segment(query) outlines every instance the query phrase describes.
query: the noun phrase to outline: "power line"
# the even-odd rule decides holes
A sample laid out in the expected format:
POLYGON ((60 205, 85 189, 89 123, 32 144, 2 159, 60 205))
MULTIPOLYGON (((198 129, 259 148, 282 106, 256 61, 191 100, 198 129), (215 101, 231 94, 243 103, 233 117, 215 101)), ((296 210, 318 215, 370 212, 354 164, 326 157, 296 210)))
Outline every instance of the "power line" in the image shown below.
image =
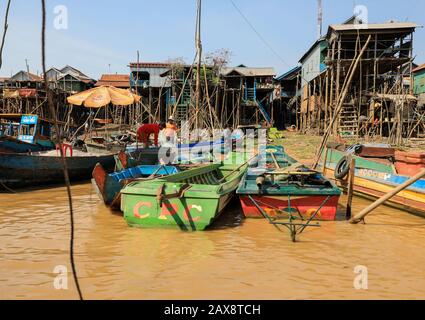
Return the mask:
POLYGON ((279 60, 284 64, 289 67, 291 67, 291 65, 286 62, 279 54, 259 32, 249 20, 243 13, 235 3, 233 0, 229 0, 233 6, 238 12, 245 21, 256 34, 261 41, 262 41, 264 45, 266 45, 279 60))
MULTIPOLYGON (((237 6, 234 2, 233 0, 229 0, 234 7, 246 22, 259 38, 274 54, 281 62, 287 66, 287 67, 292 68, 293 66, 287 63, 279 54, 267 41, 257 30, 249 20, 237 6)), ((308 83, 309 81, 304 77, 302 73, 301 72, 300 76, 304 81, 308 83)))

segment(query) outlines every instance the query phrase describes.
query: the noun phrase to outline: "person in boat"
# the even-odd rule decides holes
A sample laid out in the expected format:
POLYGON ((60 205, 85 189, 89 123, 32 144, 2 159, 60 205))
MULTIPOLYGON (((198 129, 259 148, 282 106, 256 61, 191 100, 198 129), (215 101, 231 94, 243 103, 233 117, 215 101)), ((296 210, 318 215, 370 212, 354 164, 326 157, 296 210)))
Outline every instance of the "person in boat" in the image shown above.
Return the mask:
POLYGON ((165 142, 166 144, 166 134, 165 136, 166 130, 166 124, 165 122, 161 122, 160 125, 162 129, 160 131, 158 136, 158 140, 159 146, 162 146, 165 142))
POLYGON ((159 134, 159 145, 162 146, 171 144, 175 145, 177 142, 177 134, 175 130, 170 128, 163 128, 159 134))
POLYGON ((159 143, 161 147, 159 153, 159 162, 161 165, 165 165, 173 163, 177 156, 177 135, 176 131, 172 128, 166 128, 165 123, 163 128, 159 134, 159 143))
POLYGON ((149 139, 152 134, 154 135, 154 145, 158 147, 158 142, 159 134, 163 127, 159 124, 153 123, 155 124, 142 124, 137 131, 137 133, 138 141, 142 143, 144 148, 147 148, 149 145, 149 139))
POLYGON ((173 118, 174 117, 170 117, 167 122, 165 126, 162 129, 161 137, 162 135, 161 141, 163 142, 161 145, 165 144, 163 143, 170 144, 177 144, 177 133, 179 130, 173 118))

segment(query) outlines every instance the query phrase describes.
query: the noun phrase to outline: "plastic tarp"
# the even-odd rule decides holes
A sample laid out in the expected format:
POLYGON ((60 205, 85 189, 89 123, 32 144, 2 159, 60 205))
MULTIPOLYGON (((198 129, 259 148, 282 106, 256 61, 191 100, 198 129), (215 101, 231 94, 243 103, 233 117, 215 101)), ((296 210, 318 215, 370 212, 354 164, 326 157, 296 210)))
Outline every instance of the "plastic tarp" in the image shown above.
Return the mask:
POLYGON ((19 95, 19 90, 5 89, 3 91, 3 97, 7 99, 13 98, 17 98, 21 95, 19 95))
POLYGON ((32 97, 36 97, 37 93, 37 90, 35 89, 19 89, 19 96, 25 98, 32 97))

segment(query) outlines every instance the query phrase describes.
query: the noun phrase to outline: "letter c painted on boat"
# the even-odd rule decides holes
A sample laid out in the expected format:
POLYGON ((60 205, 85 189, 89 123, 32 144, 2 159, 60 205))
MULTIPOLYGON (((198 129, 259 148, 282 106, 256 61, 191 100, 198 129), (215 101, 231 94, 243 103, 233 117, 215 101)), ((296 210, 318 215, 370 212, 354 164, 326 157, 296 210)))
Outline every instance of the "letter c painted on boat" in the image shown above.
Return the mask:
MULTIPOLYGON (((204 212, 203 211, 203 208, 201 206, 195 205, 189 205, 188 208, 185 209, 185 218, 188 222, 189 220, 190 211, 193 209, 195 209, 200 213, 204 212)), ((199 217, 192 218, 193 221, 196 222, 200 220, 200 217, 199 217)))
POLYGON ((136 204, 133 210, 134 217, 141 219, 145 219, 149 217, 150 215, 149 213, 144 215, 141 215, 139 212, 140 208, 144 207, 151 208, 152 208, 152 204, 149 202, 140 202, 136 204))

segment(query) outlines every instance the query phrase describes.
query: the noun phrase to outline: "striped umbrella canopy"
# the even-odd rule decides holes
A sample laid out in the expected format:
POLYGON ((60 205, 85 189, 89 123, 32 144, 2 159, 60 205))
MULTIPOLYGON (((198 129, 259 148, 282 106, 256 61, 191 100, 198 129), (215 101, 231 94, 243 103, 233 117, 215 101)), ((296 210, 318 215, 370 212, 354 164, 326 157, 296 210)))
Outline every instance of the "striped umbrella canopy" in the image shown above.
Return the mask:
POLYGON ((83 105, 88 108, 100 108, 108 105, 111 103, 117 106, 126 106, 131 105, 140 101, 141 97, 133 93, 129 90, 124 89, 120 89, 112 86, 100 86, 71 96, 67 98, 68 103, 79 106, 83 105))

